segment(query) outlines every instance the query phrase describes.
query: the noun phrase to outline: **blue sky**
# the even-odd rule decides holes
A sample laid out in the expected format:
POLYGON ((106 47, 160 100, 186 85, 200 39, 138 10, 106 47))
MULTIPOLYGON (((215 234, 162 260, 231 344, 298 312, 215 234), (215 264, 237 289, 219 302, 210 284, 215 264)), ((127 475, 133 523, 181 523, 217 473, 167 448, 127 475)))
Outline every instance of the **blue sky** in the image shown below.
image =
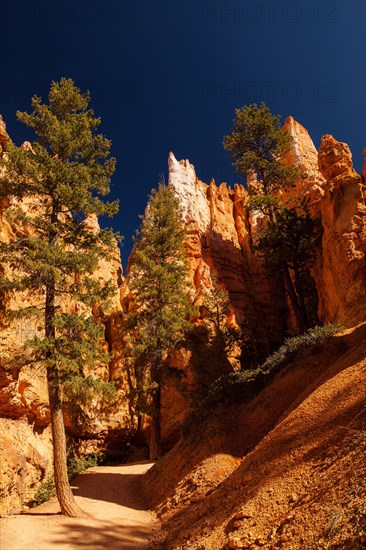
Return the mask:
POLYGON ((82 90, 90 89, 96 114, 102 118, 102 132, 113 140, 113 154, 117 157, 118 168, 113 180, 113 197, 120 198, 120 213, 112 223, 126 238, 122 251, 124 266, 131 247, 131 236, 139 223, 138 215, 143 212, 149 191, 156 186, 161 173, 167 174, 167 156, 171 149, 178 159, 189 158, 201 179, 232 184, 240 180, 232 171, 230 158, 221 145, 223 136, 230 132, 235 108, 254 102, 265 101, 273 112, 284 117, 291 115, 307 128, 317 147, 323 134, 330 133, 351 146, 356 170, 361 170, 363 148, 366 144, 366 32, 366 4, 363 0, 331 1, 324 0, 286 1, 276 0, 236 1, 194 0, 159 1, 75 0, 0 0, 0 13, 2 51, 0 92, 0 111, 15 142, 19 143, 32 137, 27 128, 16 122, 15 110, 30 110, 30 98, 34 93, 46 98, 51 81, 70 76, 82 90))

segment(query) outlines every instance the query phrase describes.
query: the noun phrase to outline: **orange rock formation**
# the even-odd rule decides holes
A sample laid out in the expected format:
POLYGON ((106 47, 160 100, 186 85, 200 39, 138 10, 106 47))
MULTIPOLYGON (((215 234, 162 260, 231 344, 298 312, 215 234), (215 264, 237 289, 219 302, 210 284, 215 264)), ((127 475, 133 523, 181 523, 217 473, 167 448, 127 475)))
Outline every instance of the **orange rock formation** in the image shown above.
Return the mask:
POLYGON ((255 228, 258 221, 248 215, 245 208, 248 198, 247 192, 243 186, 236 184, 232 190, 225 182, 218 187, 213 180, 208 185, 197 178, 193 165, 187 160, 177 161, 171 152, 168 159, 169 173, 169 185, 173 187, 180 201, 188 233, 187 246, 189 254, 193 287, 193 302, 199 304, 205 289, 212 287, 213 277, 218 277, 228 291, 235 312, 236 320, 240 325, 251 314, 260 308, 266 326, 271 325, 274 329, 278 324, 278 315, 270 297, 271 287, 257 257, 250 248, 251 233, 255 228))
MULTIPOLYGON (((198 306, 206 289, 211 288, 214 274, 228 290, 237 323, 249 323, 251 331, 263 342, 263 349, 272 347, 283 338, 285 305, 284 298, 273 280, 269 280, 259 258, 252 250, 251 243, 262 222, 261 216, 246 212, 247 192, 240 184, 231 188, 224 183, 217 187, 213 180, 208 185, 197 178, 193 165, 187 160, 178 161, 171 152, 169 158, 169 183, 175 190, 180 200, 188 233, 187 248, 189 253, 192 287, 191 298, 198 306)), ((318 153, 306 129, 290 116, 284 123, 293 138, 293 151, 287 160, 298 164, 308 176, 290 192, 309 196, 312 215, 319 220, 323 231, 312 273, 319 297, 318 315, 322 322, 338 321, 347 326, 352 326, 366 319, 366 213, 364 189, 361 176, 353 170, 351 154, 347 145, 336 141, 332 136, 324 136, 318 153)), ((8 458, 3 472, 9 508, 18 506, 21 501, 19 486, 10 481, 20 459, 24 465, 22 479, 31 488, 50 471, 50 444, 47 396, 44 375, 24 369, 20 372, 2 370, 0 390, 1 414, 7 418, 3 435, 8 458), (22 449, 17 432, 17 425, 21 431, 26 450, 22 449)), ((111 312, 95 308, 93 314, 100 317, 106 328, 106 347, 115 353, 112 362, 100 375, 115 381, 121 397, 115 408, 107 411, 98 406, 93 410, 85 411, 86 421, 82 428, 76 426, 67 418, 68 431, 77 437, 85 438, 83 445, 84 451, 93 450, 115 436, 120 438, 135 427, 135 420, 131 419, 127 396, 130 386, 130 375, 123 362, 123 313, 121 305, 127 300, 116 291, 111 312)), ((181 423, 188 413, 190 401, 179 392, 173 380, 164 385, 162 399, 162 435, 167 449, 177 440, 181 423)), ((2 296, 0 301, 1 347, 8 354, 17 350, 29 331, 39 331, 38 325, 8 326, 1 316, 6 308, 25 298, 21 296, 2 296)), ((184 369, 187 383, 194 393, 202 372, 192 359, 192 351, 184 351, 172 357, 172 365, 184 369)), ((121 287, 122 269, 117 248, 113 262, 102 261, 95 276, 104 280, 112 279, 121 287)), ((17 228, 9 223, 2 214, 8 205, 0 206, 0 240, 11 240, 17 228)), ((8 138, 4 122, 0 116, 0 153, 8 138)), ((91 218, 86 221, 94 231, 98 231, 98 220, 91 218)))
POLYGON ((319 151, 319 168, 326 180, 326 190, 324 198, 321 203, 321 218, 323 229, 323 235, 318 262, 314 270, 314 276, 317 287, 319 299, 319 317, 324 322, 330 322, 336 320, 348 327, 352 326, 366 319, 366 208, 361 176, 353 170, 352 156, 348 146, 335 140, 331 135, 325 135, 322 139, 319 151))
MULTIPOLYGON (((224 183, 216 187, 214 180, 208 185, 197 178, 193 165, 187 160, 178 161, 171 152, 168 159, 169 171, 169 183, 179 197, 188 231, 187 247, 189 252, 192 284, 192 300, 199 305, 204 291, 212 286, 213 273, 217 276, 228 290, 237 321, 250 323, 255 336, 262 340, 264 345, 272 345, 283 336, 281 320, 284 305, 278 289, 267 277, 260 260, 251 248, 251 241, 260 228, 261 218, 246 211, 247 192, 242 185, 235 185, 233 190, 224 183), (260 323, 253 326, 253 319, 260 319, 260 323)), ((322 236, 312 274, 319 298, 318 313, 319 319, 325 323, 337 321, 348 327, 366 320, 366 213, 361 176, 353 170, 351 154, 347 145, 338 142, 331 136, 324 136, 318 153, 306 129, 291 117, 284 122, 293 139, 293 150, 287 160, 297 164, 307 176, 284 196, 284 201, 293 194, 309 197, 311 214, 320 221, 322 229, 322 236)), ((179 418, 184 417, 189 405, 180 397, 177 401, 177 392, 169 384, 169 391, 163 392, 163 403, 166 413, 163 417, 163 435, 172 441, 174 418, 169 413, 174 402, 174 409, 179 418), (177 402, 181 407, 177 413, 177 402)), ((192 384, 196 382, 197 374, 190 363, 190 357, 185 355, 179 366, 185 371, 192 384)), ((287 308, 288 322, 291 322, 291 309, 287 308)))

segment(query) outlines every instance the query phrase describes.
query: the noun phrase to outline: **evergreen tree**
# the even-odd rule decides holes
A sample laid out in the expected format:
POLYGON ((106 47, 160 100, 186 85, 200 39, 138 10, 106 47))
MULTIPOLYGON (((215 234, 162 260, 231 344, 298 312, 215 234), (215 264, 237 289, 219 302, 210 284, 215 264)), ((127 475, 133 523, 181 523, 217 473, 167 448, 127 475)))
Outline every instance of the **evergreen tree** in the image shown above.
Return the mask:
POLYGON ((212 276, 213 284, 212 288, 208 289, 205 294, 202 310, 202 314, 206 325, 208 325, 211 335, 214 340, 217 357, 223 365, 229 359, 238 360, 237 353, 241 343, 242 334, 240 328, 234 323, 229 320, 230 314, 233 312, 228 291, 225 288, 219 281, 217 277, 212 276))
POLYGON ((270 221, 265 229, 259 234, 255 248, 263 255, 265 267, 273 274, 281 272, 283 276, 285 287, 293 305, 301 330, 311 327, 310 326, 309 312, 315 322, 318 320, 314 311, 308 312, 306 305, 307 297, 305 291, 309 283, 309 276, 308 269, 314 258, 314 243, 316 235, 316 224, 309 214, 307 200, 303 198, 296 202, 296 207, 285 205, 278 205, 276 209, 276 221, 270 221))
POLYGON ((88 400, 95 391, 113 393, 113 389, 91 375, 95 362, 108 359, 99 346, 103 333, 102 327, 89 313, 93 304, 107 300, 112 288, 111 284, 103 285, 92 277, 101 257, 107 258, 114 247, 116 235, 110 230, 91 231, 85 221, 89 215, 112 215, 118 211, 117 202, 105 202, 103 198, 109 193, 110 179, 115 169, 115 159, 109 156, 110 141, 97 132, 100 121, 89 107, 90 93, 82 93, 69 78, 52 83, 46 104, 40 97, 32 97, 32 113, 17 112, 18 119, 34 130, 37 137, 30 147, 19 148, 9 141, 0 165, 1 180, 0 195, 11 199, 11 205, 7 211, 8 218, 17 221, 18 231, 13 241, 0 244, 0 260, 11 268, 12 275, 0 277, 0 290, 22 292, 33 298, 34 306, 20 308, 11 314, 17 318, 41 317, 44 323, 44 334, 30 339, 26 344, 32 353, 32 360, 46 368, 47 375, 53 443, 55 485, 62 513, 73 517, 83 514, 74 501, 67 477, 66 442, 63 418, 63 397, 65 393, 74 398, 88 400), (63 306, 66 297, 69 307, 63 306))
POLYGON ((163 373, 168 357, 169 351, 174 349, 182 343, 186 330, 190 326, 187 320, 190 314, 187 277, 188 273, 187 259, 185 245, 185 230, 182 222, 179 202, 172 189, 160 184, 157 190, 152 191, 145 214, 135 241, 136 245, 128 281, 133 297, 132 311, 129 320, 132 353, 140 392, 145 403, 150 406, 146 409, 152 417, 150 448, 150 459, 155 460, 161 456, 160 432, 161 428, 161 386, 163 373))
POLYGON ((300 273, 310 256, 310 248, 314 240, 312 234, 313 230, 305 203, 295 199, 290 207, 281 206, 280 198, 281 192, 290 188, 298 181, 307 176, 296 166, 285 162, 285 156, 291 151, 292 137, 280 124, 280 117, 272 114, 267 106, 262 102, 261 106, 254 104, 237 109, 232 133, 224 138, 224 148, 230 152, 234 160, 234 165, 237 171, 245 176, 254 176, 254 184, 249 187, 249 209, 260 211, 268 218, 268 225, 263 234, 259 236, 256 248, 263 251, 267 268, 276 261, 277 271, 282 277, 282 286, 289 297, 301 332, 308 328, 308 322, 300 273), (299 228, 306 228, 306 233, 302 237, 299 228), (295 284, 289 271, 293 269, 295 284), (292 234, 293 238, 289 247, 289 238, 292 234))
MULTIPOLYGON (((262 102, 261 106, 254 104, 237 109, 232 133, 224 137, 223 146, 233 156, 235 170, 246 177, 249 173, 255 175, 258 185, 249 189, 251 194, 266 198, 266 205, 271 206, 270 199, 279 191, 290 187, 303 176, 297 167, 284 162, 284 157, 290 152, 292 145, 292 136, 280 125, 280 116, 272 114, 267 106, 262 102)), ((271 208, 269 214, 272 218, 271 208)))

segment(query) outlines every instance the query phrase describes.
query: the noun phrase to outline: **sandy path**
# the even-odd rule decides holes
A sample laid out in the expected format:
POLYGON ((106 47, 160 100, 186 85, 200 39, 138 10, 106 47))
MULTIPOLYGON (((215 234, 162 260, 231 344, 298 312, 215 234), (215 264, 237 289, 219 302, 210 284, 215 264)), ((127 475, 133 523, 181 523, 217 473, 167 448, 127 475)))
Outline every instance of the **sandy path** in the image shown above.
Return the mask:
POLYGON ((149 463, 135 463, 117 466, 104 466, 92 468, 77 477, 72 484, 76 499, 81 508, 91 516, 86 519, 67 518, 59 514, 58 502, 54 499, 36 508, 32 509, 26 514, 11 516, 1 519, 0 530, 0 550, 71 550, 87 548, 93 550, 132 550, 136 549, 147 550, 149 546, 148 539, 152 535, 155 519, 151 513, 145 510, 140 498, 139 483, 141 476, 153 465, 149 463))

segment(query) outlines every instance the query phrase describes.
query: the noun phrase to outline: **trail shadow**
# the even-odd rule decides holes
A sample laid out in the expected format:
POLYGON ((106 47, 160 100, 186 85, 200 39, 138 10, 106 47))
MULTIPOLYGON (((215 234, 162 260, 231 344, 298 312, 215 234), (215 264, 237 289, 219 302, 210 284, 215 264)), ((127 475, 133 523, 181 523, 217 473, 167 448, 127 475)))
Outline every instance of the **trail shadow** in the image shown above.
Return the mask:
POLYGON ((144 508, 138 498, 139 486, 141 475, 137 474, 101 473, 97 471, 85 472, 82 476, 78 476, 72 485, 74 495, 92 501, 98 500, 117 504, 138 510, 143 510, 144 508))
POLYGON ((21 515, 24 516, 40 516, 44 517, 49 516, 62 516, 61 512, 34 512, 31 511, 27 512, 22 512, 21 515))
POLYGON ((88 470, 77 477, 72 483, 72 489, 75 496, 81 497, 90 502, 97 501, 102 501, 111 503, 137 510, 144 510, 147 508, 142 504, 140 485, 141 483, 142 473, 129 473, 129 468, 138 465, 144 464, 149 465, 149 461, 135 463, 131 463, 124 465, 106 466, 102 466, 88 470), (114 469, 118 470, 116 472, 110 471, 114 469))
POLYGON ((53 548, 63 550, 65 547, 70 548, 81 549, 104 550, 109 547, 112 550, 135 550, 133 549, 145 550, 149 550, 149 539, 152 534, 151 526, 147 526, 141 523, 134 526, 124 525, 111 522, 102 521, 91 524, 73 523, 65 525, 58 525, 56 532, 52 533, 49 542, 53 548))

